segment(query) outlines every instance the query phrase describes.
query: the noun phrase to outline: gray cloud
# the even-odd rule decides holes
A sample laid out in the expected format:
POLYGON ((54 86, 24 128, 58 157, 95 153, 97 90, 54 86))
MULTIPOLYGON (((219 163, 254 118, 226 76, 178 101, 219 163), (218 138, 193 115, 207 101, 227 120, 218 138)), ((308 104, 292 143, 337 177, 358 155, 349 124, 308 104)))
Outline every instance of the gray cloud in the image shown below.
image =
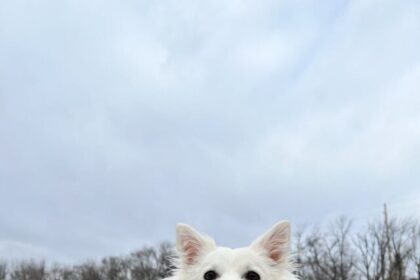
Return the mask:
POLYGON ((0 198, 0 256, 17 258, 31 256, 72 261, 109 254, 119 254, 166 239, 173 240, 174 224, 180 221, 192 223, 227 246, 243 246, 277 219, 289 218, 293 224, 321 222, 341 213, 363 220, 378 213, 383 202, 388 202, 397 214, 416 215, 420 213, 420 200, 418 172, 420 147, 419 110, 420 55, 417 50, 420 6, 414 2, 332 1, 314 4, 291 1, 213 1, 208 3, 170 1, 151 3, 128 1, 66 1, 58 3, 47 0, 36 2, 22 0, 0 3, 0 198))

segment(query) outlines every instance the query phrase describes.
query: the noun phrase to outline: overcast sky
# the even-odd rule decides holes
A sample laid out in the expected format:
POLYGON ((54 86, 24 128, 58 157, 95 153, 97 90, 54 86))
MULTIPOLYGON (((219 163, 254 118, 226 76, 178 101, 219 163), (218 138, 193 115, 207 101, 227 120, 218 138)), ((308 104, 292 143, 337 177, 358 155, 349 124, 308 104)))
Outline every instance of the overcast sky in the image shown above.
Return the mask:
POLYGON ((0 258, 31 257, 73 262, 113 254, 121 254, 165 240, 173 241, 176 222, 186 222, 213 236, 224 246, 245 246, 277 220, 288 219, 292 225, 322 223, 342 214, 364 221, 379 215, 383 203, 388 202, 392 215, 420 215, 420 2, 411 0, 297 1, 293 0, 275 1, 226 0, 210 1, 178 0, 154 1, 114 0, 9 0, 0 3, 0 258))

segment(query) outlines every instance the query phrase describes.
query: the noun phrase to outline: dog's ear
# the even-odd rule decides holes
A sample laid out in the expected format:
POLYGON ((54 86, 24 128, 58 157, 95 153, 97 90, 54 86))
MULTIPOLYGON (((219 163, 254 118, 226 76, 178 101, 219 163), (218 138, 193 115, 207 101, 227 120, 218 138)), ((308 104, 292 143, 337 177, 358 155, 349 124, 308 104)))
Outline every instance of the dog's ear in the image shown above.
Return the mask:
POLYGON ((270 230, 261 236, 251 244, 251 248, 268 257, 274 262, 279 264, 287 261, 290 249, 290 226, 288 221, 281 221, 273 226, 270 230))
POLYGON ((176 244, 177 250, 180 255, 182 263, 187 266, 195 264, 204 254, 210 251, 216 247, 214 240, 206 236, 201 235, 200 233, 190 226, 185 224, 177 224, 176 231, 176 244))

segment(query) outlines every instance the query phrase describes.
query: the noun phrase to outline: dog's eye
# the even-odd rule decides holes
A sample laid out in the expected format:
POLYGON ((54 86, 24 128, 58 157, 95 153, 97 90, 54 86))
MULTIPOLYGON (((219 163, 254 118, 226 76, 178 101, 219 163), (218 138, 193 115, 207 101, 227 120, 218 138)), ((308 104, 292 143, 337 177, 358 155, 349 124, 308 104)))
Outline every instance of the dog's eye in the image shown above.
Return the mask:
POLYGON ((244 276, 246 280, 260 280, 260 278, 259 274, 254 271, 248 271, 244 276))
POLYGON ((204 275, 204 279, 207 280, 213 280, 217 278, 218 276, 218 275, 215 271, 211 270, 207 271, 204 275))

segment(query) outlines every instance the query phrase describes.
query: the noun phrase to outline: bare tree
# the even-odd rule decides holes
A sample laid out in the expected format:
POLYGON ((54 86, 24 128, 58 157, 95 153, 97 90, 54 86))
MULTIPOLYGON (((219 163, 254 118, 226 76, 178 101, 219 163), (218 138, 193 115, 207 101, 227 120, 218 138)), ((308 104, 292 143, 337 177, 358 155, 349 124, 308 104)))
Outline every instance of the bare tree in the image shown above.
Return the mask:
POLYGON ((48 280, 62 280, 61 269, 61 267, 57 264, 55 264, 49 269, 47 277, 48 280))
POLYGON ((168 242, 164 242, 162 243, 161 243, 158 249, 157 270, 159 279, 160 278, 164 278, 170 276, 175 268, 175 253, 174 253, 172 244, 168 242))
POLYGON ((332 263, 334 259, 339 260, 335 262, 334 271, 338 271, 338 279, 345 280, 352 279, 354 275, 355 254, 350 241, 350 232, 352 225, 352 221, 347 218, 343 216, 332 223, 331 229, 331 237, 329 249, 329 255, 332 263))
POLYGON ((408 266, 409 261, 412 255, 413 248, 411 247, 412 243, 411 234, 412 234, 411 229, 413 225, 413 221, 407 219, 405 220, 392 219, 388 224, 389 252, 389 267, 388 276, 389 280, 406 280, 406 270, 408 266))
POLYGON ((306 279, 308 278, 307 273, 308 275, 307 270, 304 262, 305 258, 306 248, 304 239, 305 235, 305 227, 303 226, 299 226, 295 231, 294 237, 294 242, 293 247, 295 248, 295 252, 293 252, 292 256, 294 256, 295 269, 294 273, 301 279, 306 279))
POLYGON ((10 278, 12 280, 45 280, 47 279, 47 275, 44 262, 40 262, 31 261, 27 262, 22 262, 11 271, 10 278))
POLYGON ((104 277, 102 277, 101 271, 97 264, 92 261, 90 261, 86 263, 77 267, 78 274, 80 280, 104 280, 104 277))
POLYGON ((300 244, 300 257, 303 268, 302 276, 311 280, 349 280, 355 278, 356 273, 354 265, 355 261, 354 251, 351 246, 350 231, 352 223, 349 219, 342 217, 330 224, 328 231, 323 231, 315 230, 307 236, 304 245, 300 244))
POLYGON ((381 242, 378 243, 375 236, 372 233, 374 227, 370 225, 368 229, 363 232, 358 233, 354 239, 355 247, 359 254, 358 260, 355 264, 356 269, 361 273, 363 279, 370 280, 379 280, 381 275, 381 261, 379 261, 380 251, 381 246, 378 246, 381 242))
POLYGON ((7 274, 7 263, 2 261, 1 263, 0 261, 0 280, 6 280, 7 274))
POLYGON ((358 252, 358 260, 356 264, 357 269, 362 275, 364 279, 371 280, 405 280, 409 277, 407 271, 411 261, 414 265, 418 278, 420 280, 417 266, 418 262, 418 257, 416 241, 418 238, 418 227, 416 219, 403 219, 389 218, 386 205, 384 205, 383 219, 368 224, 367 230, 358 233, 354 240, 354 245, 358 252))
POLYGON ((303 261, 304 266, 308 267, 308 272, 307 274, 308 280, 319 280, 328 279, 332 278, 327 274, 329 273, 327 269, 324 261, 325 255, 325 250, 323 242, 322 234, 318 231, 314 231, 306 238, 305 243, 306 255, 303 261))
POLYGON ((120 280, 129 279, 129 265, 128 261, 124 258, 120 257, 121 258, 115 257, 110 257, 102 260, 102 268, 103 274, 106 280, 120 280))
POLYGON ((156 269, 158 262, 158 257, 157 253, 152 247, 147 247, 142 250, 132 253, 131 256, 130 274, 133 280, 154 280, 158 279, 158 273, 156 269))
POLYGON ((420 226, 417 222, 412 225, 411 232, 411 242, 412 250, 411 261, 413 270, 416 275, 417 279, 418 280, 420 280, 420 226))

